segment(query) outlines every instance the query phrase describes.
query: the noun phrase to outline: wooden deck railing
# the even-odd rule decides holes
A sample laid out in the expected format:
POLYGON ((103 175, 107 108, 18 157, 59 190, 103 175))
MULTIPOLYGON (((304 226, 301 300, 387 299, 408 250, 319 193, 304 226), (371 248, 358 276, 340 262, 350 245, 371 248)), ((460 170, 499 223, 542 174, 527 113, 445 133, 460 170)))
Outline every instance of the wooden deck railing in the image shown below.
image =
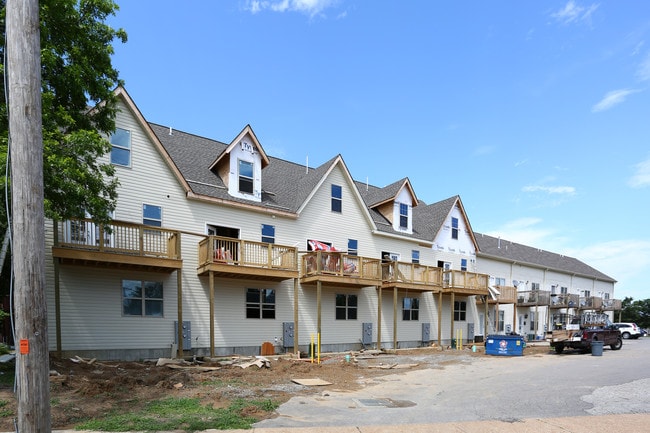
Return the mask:
POLYGON ((218 264, 230 264, 243 266, 260 267, 274 269, 297 270, 297 248, 289 246, 244 240, 217 236, 208 236, 199 242, 199 266, 215 263, 218 264))
POLYGON ((54 223, 54 247, 129 255, 177 259, 181 259, 180 232, 152 226, 119 221, 114 221, 105 225, 96 223, 90 219, 77 219, 73 220, 59 221, 54 223))
POLYGON ((406 262, 394 261, 382 264, 382 280, 389 283, 393 282, 442 287, 442 268, 406 262))
POLYGON ((497 286, 497 290, 501 293, 497 296, 497 300, 502 303, 515 303, 517 299, 517 288, 513 286, 497 286))
POLYGON ((443 287, 447 289, 459 289, 476 291, 478 293, 488 291, 489 275, 472 272, 453 270, 443 270, 443 287))
POLYGON ((381 261, 378 259, 369 258, 336 251, 312 251, 304 254, 301 259, 303 277, 319 275, 335 275, 349 277, 357 277, 367 279, 374 279, 379 281, 381 277, 381 261))
POLYGON ((522 291, 518 292, 517 297, 517 305, 549 305, 551 296, 549 291, 537 290, 533 290, 529 291, 522 291))

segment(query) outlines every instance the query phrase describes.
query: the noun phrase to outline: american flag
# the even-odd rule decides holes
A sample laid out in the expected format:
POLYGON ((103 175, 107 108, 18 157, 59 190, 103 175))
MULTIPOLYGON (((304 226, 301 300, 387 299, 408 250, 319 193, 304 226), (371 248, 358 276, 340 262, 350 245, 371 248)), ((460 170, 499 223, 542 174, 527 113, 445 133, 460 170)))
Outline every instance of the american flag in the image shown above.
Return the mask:
POLYGON ((318 250, 325 251, 335 251, 337 250, 333 247, 326 244, 325 243, 314 240, 308 240, 309 245, 313 251, 320 251, 318 250))

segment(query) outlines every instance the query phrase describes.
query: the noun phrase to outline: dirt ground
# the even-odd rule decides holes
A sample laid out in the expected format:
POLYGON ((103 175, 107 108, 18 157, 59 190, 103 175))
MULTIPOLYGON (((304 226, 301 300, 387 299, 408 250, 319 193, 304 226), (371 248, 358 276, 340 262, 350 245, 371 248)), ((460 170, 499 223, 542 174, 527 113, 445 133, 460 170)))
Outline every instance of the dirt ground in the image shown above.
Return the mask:
MULTIPOLYGON (((173 396, 199 398, 203 404, 215 407, 225 407, 236 398, 269 399, 281 403, 297 395, 322 393, 332 390, 357 390, 377 376, 402 373, 413 369, 428 368, 442 369, 450 363, 471 362, 473 357, 490 356, 484 354, 481 346, 475 353, 468 347, 462 350, 425 348, 387 352, 369 351, 322 355, 321 364, 289 356, 268 356, 268 363, 246 366, 257 359, 237 356, 198 360, 180 365, 159 365, 155 362, 105 362, 79 358, 73 359, 50 359, 50 388, 52 427, 58 429, 73 428, 80 420, 99 417, 113 410, 132 411, 152 400, 173 396), (294 379, 320 379, 332 384, 323 386, 302 385, 294 382, 294 379)), ((0 388, 0 402, 6 402, 1 412, 6 415, 0 418, 0 432, 14 431, 13 418, 16 412, 15 396, 11 387, 0 388)), ((524 356, 550 354, 548 346, 534 347, 524 348, 524 356)), ((246 414, 260 419, 274 415, 261 412, 246 414)))

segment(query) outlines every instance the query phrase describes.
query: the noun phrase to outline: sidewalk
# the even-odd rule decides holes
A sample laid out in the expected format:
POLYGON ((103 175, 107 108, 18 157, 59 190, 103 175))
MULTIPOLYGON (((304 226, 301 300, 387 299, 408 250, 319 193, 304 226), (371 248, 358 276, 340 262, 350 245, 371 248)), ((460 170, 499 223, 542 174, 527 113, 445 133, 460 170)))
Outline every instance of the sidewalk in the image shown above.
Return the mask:
MULTIPOLYGON (((650 424, 650 414, 626 414, 622 415, 612 415, 516 420, 510 422, 490 420, 486 421, 456 422, 446 423, 389 425, 383 426, 344 426, 297 428, 255 428, 247 430, 207 430, 202 433, 449 433, 554 433, 558 432, 567 433, 609 433, 613 432, 622 433, 647 431, 650 424)), ((107 433, 105 432, 92 432, 76 430, 57 430, 52 433, 107 433)), ((158 432, 162 433, 179 433, 177 432, 158 432)))

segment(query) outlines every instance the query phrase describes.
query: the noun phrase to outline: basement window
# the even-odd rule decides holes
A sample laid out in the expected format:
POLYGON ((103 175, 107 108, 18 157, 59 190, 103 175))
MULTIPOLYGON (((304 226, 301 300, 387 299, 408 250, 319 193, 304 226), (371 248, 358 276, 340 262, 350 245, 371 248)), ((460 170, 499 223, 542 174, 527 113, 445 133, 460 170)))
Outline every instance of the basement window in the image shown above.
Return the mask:
POLYGON ((134 280, 122 280, 122 312, 123 316, 163 317, 163 286, 162 282, 134 280))
POLYGON ((275 290, 271 289, 259 289, 249 288, 246 292, 246 319, 275 319, 275 290))
POLYGON ((419 298, 414 298, 405 297, 403 300, 403 321, 419 321, 419 298))

